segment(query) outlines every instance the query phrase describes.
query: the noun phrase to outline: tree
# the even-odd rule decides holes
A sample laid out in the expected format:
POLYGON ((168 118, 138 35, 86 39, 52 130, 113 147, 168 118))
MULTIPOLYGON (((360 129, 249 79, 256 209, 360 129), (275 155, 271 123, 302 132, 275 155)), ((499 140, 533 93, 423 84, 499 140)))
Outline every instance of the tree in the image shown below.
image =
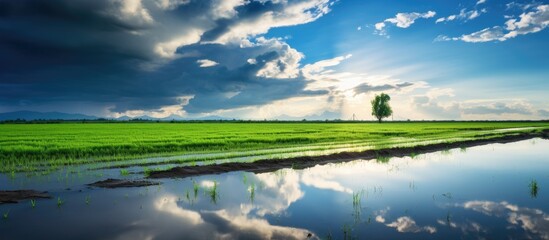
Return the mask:
POLYGON ((376 95, 374 99, 371 101, 372 107, 372 115, 376 117, 377 118, 379 123, 381 123, 382 119, 388 117, 392 115, 392 110, 389 104, 390 98, 390 96, 384 93, 379 94, 381 95, 376 95))

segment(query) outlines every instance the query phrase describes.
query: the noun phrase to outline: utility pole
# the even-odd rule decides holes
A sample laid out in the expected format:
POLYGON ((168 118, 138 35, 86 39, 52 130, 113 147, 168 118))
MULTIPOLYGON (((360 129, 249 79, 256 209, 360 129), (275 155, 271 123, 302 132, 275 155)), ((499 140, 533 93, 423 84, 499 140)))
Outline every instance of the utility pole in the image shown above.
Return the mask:
POLYGON ((356 117, 355 113, 353 113, 352 119, 354 122, 356 117))

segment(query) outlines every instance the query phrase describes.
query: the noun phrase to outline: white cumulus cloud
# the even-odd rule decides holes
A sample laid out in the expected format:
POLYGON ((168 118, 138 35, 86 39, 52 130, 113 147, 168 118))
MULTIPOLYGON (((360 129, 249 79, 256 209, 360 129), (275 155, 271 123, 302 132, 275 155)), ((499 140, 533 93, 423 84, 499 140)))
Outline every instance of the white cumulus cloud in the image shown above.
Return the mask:
POLYGON ((383 21, 375 24, 375 29, 376 29, 375 33, 379 35, 386 35, 385 26, 386 28, 386 23, 391 23, 395 25, 400 28, 407 28, 414 24, 416 20, 422 18, 426 19, 434 17, 437 13, 434 11, 427 11, 429 12, 421 13, 414 12, 410 13, 397 13, 395 17, 386 19, 383 21))
POLYGON ((513 18, 506 21, 504 26, 496 26, 488 28, 469 34, 465 34, 459 37, 450 37, 442 35, 438 36, 434 41, 460 41, 476 43, 479 42, 505 41, 518 36, 543 31, 549 24, 549 5, 539 5, 529 12, 525 12, 520 15, 519 18, 513 18))

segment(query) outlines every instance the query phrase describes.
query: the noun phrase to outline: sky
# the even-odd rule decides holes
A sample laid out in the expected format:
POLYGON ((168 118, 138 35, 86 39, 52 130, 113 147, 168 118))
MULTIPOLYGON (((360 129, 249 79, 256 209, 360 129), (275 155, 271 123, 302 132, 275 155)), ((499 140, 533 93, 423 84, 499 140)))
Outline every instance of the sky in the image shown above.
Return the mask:
POLYGON ((199 118, 209 116, 243 119, 350 119, 355 115, 357 119, 372 120, 370 100, 382 92, 390 94, 394 120, 470 120, 549 119, 549 107, 549 1, 489 0, 465 0, 451 1, 429 0, 156 0, 22 0, 18 1, 0 0, 0 112, 27 111, 79 113, 104 117, 137 116, 199 118))

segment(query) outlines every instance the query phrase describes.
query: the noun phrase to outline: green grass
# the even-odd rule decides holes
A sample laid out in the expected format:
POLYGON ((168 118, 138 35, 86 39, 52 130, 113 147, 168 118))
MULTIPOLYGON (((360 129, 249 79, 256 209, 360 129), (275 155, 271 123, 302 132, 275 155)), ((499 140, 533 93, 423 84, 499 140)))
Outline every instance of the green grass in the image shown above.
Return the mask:
POLYGON ((101 163, 149 157, 184 155, 208 153, 219 153, 219 156, 197 156, 178 160, 174 163, 222 159, 237 157, 255 156, 263 153, 264 158, 321 154, 339 149, 360 150, 369 149, 378 149, 397 145, 424 144, 431 142, 468 140, 478 138, 489 138, 523 131, 538 131, 549 128, 549 122, 460 122, 390 123, 382 124, 372 123, 117 123, 92 123, 88 124, 74 123, 46 124, 0 124, 0 172, 9 173, 15 171, 31 171, 47 168, 54 169, 62 166, 89 163, 101 163), (499 129, 520 128, 524 127, 539 127, 535 129, 520 129, 509 132, 497 131, 499 129))

